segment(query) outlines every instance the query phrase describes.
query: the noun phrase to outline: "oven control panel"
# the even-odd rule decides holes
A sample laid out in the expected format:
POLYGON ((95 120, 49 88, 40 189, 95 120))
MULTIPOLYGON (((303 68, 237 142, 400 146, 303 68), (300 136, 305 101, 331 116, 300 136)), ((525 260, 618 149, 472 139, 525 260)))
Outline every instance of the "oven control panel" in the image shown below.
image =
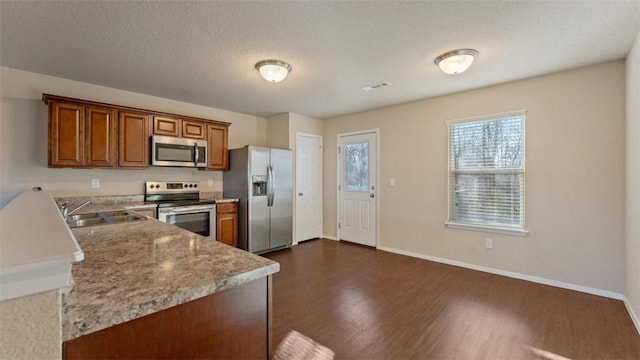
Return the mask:
POLYGON ((197 181, 189 181, 165 182, 154 181, 150 182, 145 182, 145 190, 147 194, 163 194, 184 193, 188 193, 199 192, 199 186, 197 181))

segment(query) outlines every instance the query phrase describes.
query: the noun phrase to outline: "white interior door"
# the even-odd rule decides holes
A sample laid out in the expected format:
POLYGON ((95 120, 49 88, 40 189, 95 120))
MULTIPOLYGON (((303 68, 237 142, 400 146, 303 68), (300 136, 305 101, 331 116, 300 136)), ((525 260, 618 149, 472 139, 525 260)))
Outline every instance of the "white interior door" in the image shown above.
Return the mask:
POLYGON ((377 246, 377 183, 377 132, 367 132, 365 133, 339 135, 339 169, 338 173, 339 195, 339 227, 338 231, 340 239, 370 246, 377 246))
POLYGON ((322 139, 320 136, 298 133, 296 136, 296 238, 297 242, 317 238, 321 236, 322 213, 321 190, 322 168, 322 139))

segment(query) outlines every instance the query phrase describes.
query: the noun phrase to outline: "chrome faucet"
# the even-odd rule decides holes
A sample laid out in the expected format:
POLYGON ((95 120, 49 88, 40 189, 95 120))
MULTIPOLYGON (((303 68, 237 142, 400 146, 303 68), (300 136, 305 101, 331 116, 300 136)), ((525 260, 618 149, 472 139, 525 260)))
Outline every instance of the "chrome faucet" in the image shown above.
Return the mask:
POLYGON ((76 212, 83 207, 87 205, 92 203, 92 200, 87 200, 79 205, 75 208, 69 211, 68 205, 69 207, 69 205, 68 201, 63 202, 60 206, 60 208, 62 212, 64 220, 66 221, 68 220, 68 216, 71 215, 76 212))

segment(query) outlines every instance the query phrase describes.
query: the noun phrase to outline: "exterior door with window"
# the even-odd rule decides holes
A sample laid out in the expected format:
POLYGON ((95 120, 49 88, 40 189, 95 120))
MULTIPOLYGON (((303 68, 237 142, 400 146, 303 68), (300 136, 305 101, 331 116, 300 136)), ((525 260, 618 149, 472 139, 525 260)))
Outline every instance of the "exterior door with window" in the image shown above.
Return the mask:
POLYGON ((377 238, 377 186, 376 182, 377 176, 377 133, 373 132, 339 135, 339 218, 338 231, 340 239, 369 246, 376 246, 377 238))

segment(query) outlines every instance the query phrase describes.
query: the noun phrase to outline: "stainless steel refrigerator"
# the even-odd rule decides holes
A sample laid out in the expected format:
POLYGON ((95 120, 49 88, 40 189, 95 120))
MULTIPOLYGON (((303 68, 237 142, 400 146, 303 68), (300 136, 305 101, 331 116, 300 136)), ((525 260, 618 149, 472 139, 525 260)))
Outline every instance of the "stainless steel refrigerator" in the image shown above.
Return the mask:
POLYGON ((223 179, 223 193, 226 198, 239 198, 238 221, 239 225, 238 234, 238 247, 253 253, 259 254, 292 246, 292 207, 293 159, 291 150, 246 146, 242 148, 229 150, 229 171, 224 172, 223 179))

